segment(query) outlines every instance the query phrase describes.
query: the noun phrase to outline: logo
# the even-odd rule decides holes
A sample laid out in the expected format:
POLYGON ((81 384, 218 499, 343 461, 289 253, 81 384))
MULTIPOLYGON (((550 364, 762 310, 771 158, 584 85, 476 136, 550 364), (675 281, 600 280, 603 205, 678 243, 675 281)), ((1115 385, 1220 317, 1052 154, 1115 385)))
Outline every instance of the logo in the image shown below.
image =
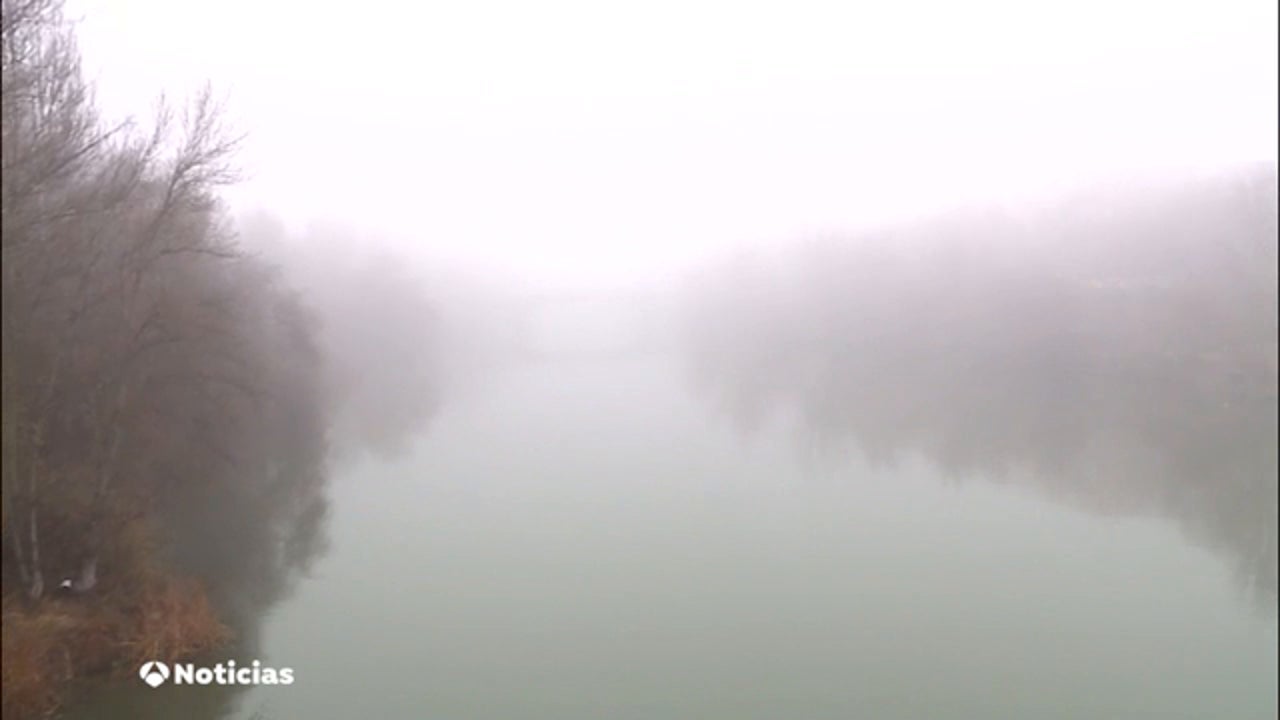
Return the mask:
POLYGON ((264 666, 257 659, 247 666, 238 667, 234 659, 208 667, 198 667, 193 664, 175 664, 171 667, 160 661, 147 661, 140 667, 139 676, 150 687, 155 688, 172 679, 174 685, 289 685, 295 681, 293 668, 277 668, 264 666))
POLYGON ((143 681, 153 688, 157 687, 165 682, 170 676, 170 671, 167 665, 158 661, 148 661, 141 666, 139 674, 143 681))

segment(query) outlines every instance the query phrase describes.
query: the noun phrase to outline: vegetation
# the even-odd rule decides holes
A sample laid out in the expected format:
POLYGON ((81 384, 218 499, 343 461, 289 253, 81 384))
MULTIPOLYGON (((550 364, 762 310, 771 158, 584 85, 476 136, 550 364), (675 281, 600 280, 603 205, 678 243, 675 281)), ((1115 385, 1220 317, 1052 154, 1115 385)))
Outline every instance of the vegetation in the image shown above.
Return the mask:
POLYGON ((413 276, 399 258, 373 254, 355 233, 322 228, 292 236, 267 214, 233 221, 218 194, 237 179, 233 164, 237 143, 208 89, 180 113, 161 107, 144 132, 136 122, 105 128, 96 113, 61 0, 3 0, 3 529, 4 717, 40 716, 54 711, 70 678, 135 671, 142 660, 192 657, 231 641, 241 655, 254 655, 257 621, 325 549, 326 462, 333 454, 366 448, 395 453, 430 419, 452 384, 502 353, 521 318, 512 301, 468 279, 413 276))
MULTIPOLYGON (((144 659, 178 660, 233 642, 252 654, 254 618, 283 595, 325 548, 325 480, 331 433, 350 445, 396 451, 430 418, 458 378, 498 357, 529 355, 530 310, 463 283, 433 298, 397 259, 353 254, 358 238, 313 232, 295 238, 262 218, 236 228, 218 194, 233 181, 236 143, 210 90, 179 111, 162 106, 150 123, 105 127, 98 116, 60 0, 0 0, 2 334, 0 516, 3 683, 0 705, 5 717, 39 717, 55 711, 70 679, 134 672, 144 659)), ((691 296, 688 343, 700 383, 748 429, 777 408, 787 408, 834 446, 850 442, 875 462, 921 453, 960 477, 972 472, 1014 478, 1097 509, 1171 515, 1191 535, 1232 559, 1243 583, 1274 604, 1276 589, 1277 222, 1275 169, 1266 168, 1193 184, 1134 193, 1126 200, 1085 196, 1032 217, 972 215, 811 244, 801 253, 739 258, 700 277, 691 296)))
POLYGON ((498 365, 519 358, 527 336, 528 313, 521 308, 519 288, 499 288, 473 274, 453 268, 439 259, 409 258, 349 228, 318 225, 293 233, 264 211, 245 216, 239 223, 241 243, 286 270, 290 286, 299 288, 321 321, 314 336, 320 354, 331 419, 332 452, 337 456, 368 451, 386 455, 400 453, 445 401, 466 389, 498 365))
POLYGON ((227 625, 244 606, 264 603, 322 548, 323 463, 327 406, 313 316, 273 269, 237 246, 217 191, 235 178, 231 162, 237 141, 220 122, 219 108, 207 90, 182 113, 161 109, 147 133, 132 124, 104 128, 96 116, 72 35, 57 0, 4 0, 3 9, 3 449, 4 717, 39 716, 55 707, 59 681, 84 674, 134 669, 139 658, 175 659, 209 648, 227 637, 227 625), (60 586, 64 577, 88 592, 83 597, 60 586))
POLYGON ((1006 478, 1103 513, 1156 514, 1174 519, 1190 537, 1221 553, 1262 606, 1275 606, 1277 302, 1276 174, 1274 168, 1256 168, 1200 181, 1076 199, 1021 217, 996 213, 943 217, 919 225, 812 243, 799 252, 740 256, 708 269, 690 291, 686 330, 696 383, 746 431, 787 412, 828 451, 851 446, 874 464, 924 456, 960 480, 971 475, 1006 478))

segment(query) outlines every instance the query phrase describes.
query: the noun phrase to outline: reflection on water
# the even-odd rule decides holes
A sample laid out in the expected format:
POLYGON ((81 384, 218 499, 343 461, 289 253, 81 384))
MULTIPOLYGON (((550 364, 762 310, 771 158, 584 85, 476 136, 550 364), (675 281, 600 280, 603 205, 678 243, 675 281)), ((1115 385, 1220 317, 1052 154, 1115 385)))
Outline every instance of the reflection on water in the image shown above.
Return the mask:
POLYGON ((1275 612, 1277 586, 1277 413, 1274 398, 1226 398, 1198 391, 1180 378, 1137 378, 972 372, 933 376, 900 368, 868 377, 831 363, 822 368, 812 361, 805 373, 795 366, 737 371, 723 366, 703 371, 698 389, 745 432, 765 421, 772 410, 793 412, 803 427, 803 445, 829 460, 851 449, 865 459, 888 469, 916 455, 933 462, 957 482, 975 478, 1027 487, 1090 512, 1158 516, 1175 522, 1188 538, 1220 554, 1261 609, 1275 612))
POLYGON ((1274 167, 1204 181, 1086 198, 1024 219, 981 213, 945 217, 884 233, 824 242, 766 256, 743 255, 710 269, 690 293, 687 354, 698 389, 747 433, 781 409, 797 417, 815 443, 828 452, 845 447, 884 467, 920 455, 960 480, 974 476, 1028 487, 1090 511, 1171 519, 1192 540, 1218 552, 1260 606, 1274 610, 1277 588, 1277 247, 1274 167))
MULTIPOLYGON (((262 463, 242 464, 226 472, 235 472, 235 480, 222 483, 187 483, 175 491, 180 495, 166 499, 176 511, 164 529, 169 561, 206 585, 210 599, 233 634, 232 643, 192 662, 211 665, 229 658, 265 658, 261 640, 262 626, 271 612, 286 600, 328 550, 327 524, 329 513, 325 451, 314 412, 297 412, 283 433, 244 441, 246 457, 263 458, 262 463)), ((191 689, 166 685, 154 690, 133 682, 96 682, 80 689, 64 714, 67 719, 128 718, 139 720, 178 718, 220 718, 236 711, 246 687, 209 685, 193 693, 191 689)))
MULTIPOLYGON (((742 261, 699 283, 687 308, 687 342, 667 352, 602 331, 618 314, 547 309, 536 354, 487 373, 477 390, 442 403, 428 431, 404 433, 401 454, 346 458, 336 471, 329 519, 316 463, 267 469, 293 478, 263 512, 227 527, 228 508, 259 506, 236 496, 197 499, 181 533, 184 562, 212 578, 243 627, 234 655, 295 667, 300 681, 289 688, 117 688, 103 692, 89 717, 351 717, 862 717, 893 718, 1274 717, 1276 712, 1277 450, 1275 283, 1246 253, 1229 256, 1190 240, 1176 253, 1180 219, 1129 225, 1123 263, 1092 216, 1079 220, 1096 246, 1051 258, 1027 242, 933 250, 907 236, 893 246, 818 247, 776 264, 742 261), (283 601, 294 580, 328 547, 323 569, 283 601), (826 467, 796 462, 796 443, 826 467)), ((1229 192, 1193 212, 1200 229, 1229 226, 1253 248, 1270 221, 1229 192)), ((1009 239, 1009 227, 978 225, 967 237, 1009 239)))
MULTIPOLYGON (((1231 599, 1213 558, 1172 537, 1158 522, 1108 522, 981 481, 958 491, 938 482, 938 472, 906 458, 905 433, 878 470, 852 458, 829 483, 800 467, 786 435, 764 426, 746 443, 683 385, 679 358, 655 355, 584 362, 536 362, 495 375, 487 391, 448 405, 405 454, 394 459, 367 457, 334 467, 330 552, 297 593, 260 617, 263 660, 297 668, 294 686, 231 692, 215 688, 120 688, 88 718, 285 718, 308 717, 808 718, 1274 717, 1274 630, 1231 599)), ((982 473, 971 444, 955 466, 982 473)))

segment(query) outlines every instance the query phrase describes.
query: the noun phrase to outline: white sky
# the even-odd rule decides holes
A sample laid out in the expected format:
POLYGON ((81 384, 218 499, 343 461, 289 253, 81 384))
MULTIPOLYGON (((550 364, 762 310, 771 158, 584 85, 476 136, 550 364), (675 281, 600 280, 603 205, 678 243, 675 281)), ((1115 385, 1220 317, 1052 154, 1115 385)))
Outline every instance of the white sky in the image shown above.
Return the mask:
POLYGON ((85 66, 107 115, 147 115, 161 90, 178 99, 208 79, 228 99, 232 123, 250 134, 241 163, 253 176, 231 196, 241 207, 262 206, 295 225, 326 218, 406 242, 426 253, 471 260, 556 284, 600 283, 651 275, 672 264, 733 244, 785 241, 969 201, 1017 199, 1092 178, 1212 167, 1276 157, 1276 19, 1275 0, 1120 0, 831 3, 667 2, 306 2, 142 0, 70 0, 68 12, 79 19, 85 66))

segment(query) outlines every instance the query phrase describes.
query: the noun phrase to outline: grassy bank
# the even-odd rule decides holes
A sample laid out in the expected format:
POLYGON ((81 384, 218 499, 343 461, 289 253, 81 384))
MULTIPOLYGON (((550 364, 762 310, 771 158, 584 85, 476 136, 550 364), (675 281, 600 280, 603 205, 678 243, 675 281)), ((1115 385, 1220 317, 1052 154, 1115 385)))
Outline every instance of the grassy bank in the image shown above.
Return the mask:
POLYGON ((135 589, 117 587, 93 597, 52 598, 33 606, 6 595, 3 606, 3 666, 0 706, 5 718, 39 718, 53 715, 71 681, 92 676, 131 677, 145 660, 177 661, 216 647, 228 639, 229 632, 212 608, 202 585, 197 581, 154 571, 135 589))

